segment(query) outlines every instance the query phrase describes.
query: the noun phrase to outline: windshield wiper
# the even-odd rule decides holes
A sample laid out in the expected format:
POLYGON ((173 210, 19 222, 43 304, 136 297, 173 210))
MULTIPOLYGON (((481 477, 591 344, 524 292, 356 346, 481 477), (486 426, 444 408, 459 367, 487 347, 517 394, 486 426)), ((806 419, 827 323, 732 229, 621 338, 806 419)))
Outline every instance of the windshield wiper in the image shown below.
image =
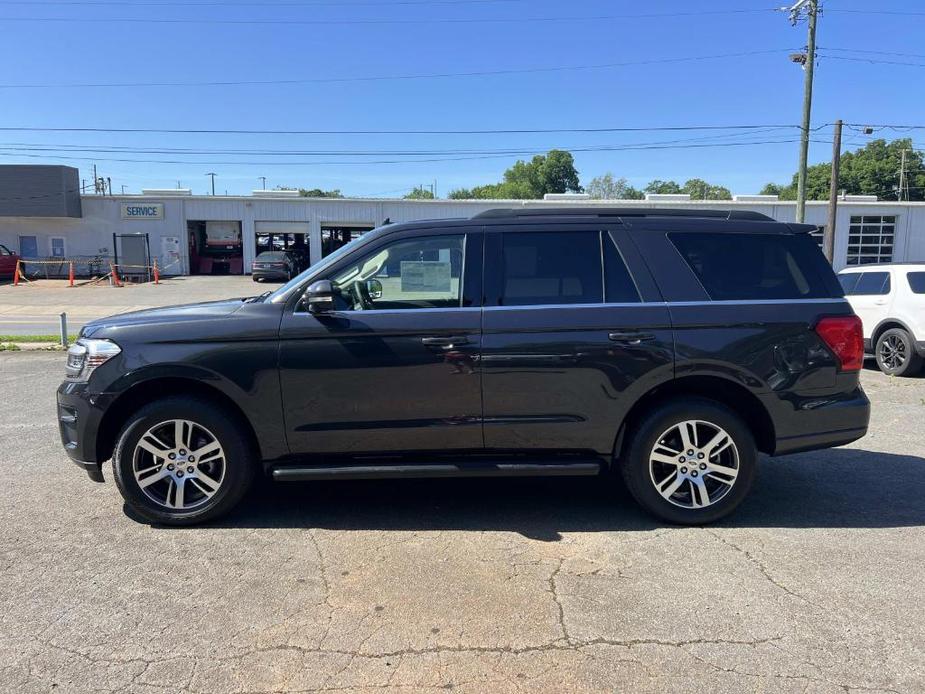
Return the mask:
POLYGON ((256 296, 245 299, 244 303, 260 303, 264 301, 272 293, 271 291, 267 291, 257 296, 256 296))

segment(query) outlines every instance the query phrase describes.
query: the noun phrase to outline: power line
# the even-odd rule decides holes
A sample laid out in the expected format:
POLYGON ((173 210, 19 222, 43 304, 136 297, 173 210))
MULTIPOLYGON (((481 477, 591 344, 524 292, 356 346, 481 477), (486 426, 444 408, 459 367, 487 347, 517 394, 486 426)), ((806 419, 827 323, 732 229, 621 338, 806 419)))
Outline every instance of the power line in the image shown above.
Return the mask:
POLYGON ((852 48, 842 48, 823 46, 819 50, 840 52, 866 54, 920 58, 925 59, 925 54, 918 54, 890 51, 885 51, 864 49, 852 48))
POLYGON ((855 9, 829 8, 827 7, 825 11, 828 13, 836 13, 874 15, 912 16, 925 16, 925 12, 905 11, 875 10, 863 9, 865 10, 855 9))
POLYGON ((104 23, 187 24, 264 25, 388 25, 513 23, 590 22, 635 19, 660 19, 699 16, 775 12, 777 8, 720 10, 612 15, 591 15, 540 17, 466 17, 462 18, 362 19, 261 19, 182 18, 86 17, 0 17, 0 21, 31 22, 104 23))
MULTIPOLYGON (((128 163, 234 166, 284 166, 361 165, 431 163, 435 162, 479 160, 509 158, 511 154, 500 154, 454 157, 441 157, 416 159, 349 161, 217 161, 146 159, 103 157, 77 157, 62 155, 0 152, 0 156, 39 159, 46 159, 84 161, 100 161, 128 163)), ((709 143, 678 145, 652 145, 600 148, 590 148, 580 151, 635 151, 652 150, 750 146, 778 144, 791 144, 798 141, 793 138, 747 142, 709 143)), ((540 154, 546 150, 539 149, 524 152, 524 154, 540 154)), ((824 140, 813 140, 813 142, 828 143, 824 140)))
POLYGON ((245 86, 340 83, 384 81, 400 81, 426 79, 493 76, 604 69, 636 66, 735 58, 777 53, 788 53, 794 49, 779 48, 720 54, 658 58, 597 64, 474 71, 467 72, 343 77, 303 78, 272 80, 238 80, 216 81, 168 82, 73 83, 0 84, 0 89, 87 88, 164 87, 245 86))
MULTIPOLYGON (((255 155, 289 157, 294 156, 407 156, 412 157, 431 156, 486 155, 518 155, 535 153, 539 148, 467 149, 405 150, 293 150, 206 148, 182 148, 79 144, 72 143, 0 142, 0 150, 37 152, 146 154, 199 156, 218 155, 255 155)), ((745 133, 733 132, 681 139, 646 142, 567 146, 563 145, 548 146, 543 149, 560 149, 571 151, 605 151, 649 145, 682 144, 699 141, 751 136, 789 129, 780 127, 749 131, 745 133)))
POLYGON ((915 62, 892 60, 868 57, 855 57, 832 55, 827 55, 824 51, 821 57, 830 60, 837 60, 875 64, 910 66, 914 66, 925 67, 925 63, 921 62, 915 62))
POLYGON ((141 2, 113 0, 46 0, 40 3, 36 3, 29 0, 0 0, 0 5, 33 6, 71 6, 176 7, 192 8, 199 7, 251 7, 255 6, 292 7, 325 7, 329 6, 344 7, 423 5, 468 5, 512 3, 526 2, 529 0, 394 0, 374 2, 343 2, 339 0, 299 1, 278 1, 272 0, 236 2, 217 0, 209 0, 202 2, 167 1, 163 2, 141 2))
MULTIPOLYGON (((595 133, 640 132, 719 131, 726 130, 751 130, 773 128, 800 128, 793 124, 733 124, 729 125, 646 126, 626 127, 512 129, 472 129, 452 130, 408 129, 326 130, 221 129, 118 128, 82 127, 0 126, 0 132, 69 132, 94 133, 200 134, 263 135, 489 135, 532 134, 595 133)), ((832 124, 827 124, 819 127, 826 127, 832 124)))

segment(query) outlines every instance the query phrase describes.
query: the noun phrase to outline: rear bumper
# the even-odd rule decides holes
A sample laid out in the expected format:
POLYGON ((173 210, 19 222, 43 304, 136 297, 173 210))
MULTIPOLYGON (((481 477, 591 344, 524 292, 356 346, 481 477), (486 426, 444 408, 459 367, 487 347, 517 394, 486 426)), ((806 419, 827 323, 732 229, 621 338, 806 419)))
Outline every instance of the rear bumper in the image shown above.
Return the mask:
POLYGON ((57 391, 57 416, 61 440, 66 452, 73 462, 86 471, 94 481, 103 481, 100 469, 101 463, 97 441, 104 412, 113 399, 114 395, 87 393, 85 384, 64 382, 57 391))
POLYGON ((844 445, 860 439, 867 433, 870 415, 870 401, 859 386, 849 393, 836 396, 795 398, 789 401, 789 413, 784 417, 778 417, 775 423, 777 432, 774 455, 783 455, 844 445))
POLYGON ((252 276, 255 279, 286 280, 287 280, 289 276, 286 270, 253 269, 252 276))

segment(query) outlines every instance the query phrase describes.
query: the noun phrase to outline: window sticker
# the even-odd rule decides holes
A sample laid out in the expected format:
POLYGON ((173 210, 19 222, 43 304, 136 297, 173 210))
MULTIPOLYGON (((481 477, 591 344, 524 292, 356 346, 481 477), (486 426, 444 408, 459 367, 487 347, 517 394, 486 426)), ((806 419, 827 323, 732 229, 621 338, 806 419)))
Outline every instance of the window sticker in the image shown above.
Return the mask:
POLYGON ((451 263, 436 261, 402 261, 400 265, 401 273, 401 292, 452 292, 451 279, 451 263))

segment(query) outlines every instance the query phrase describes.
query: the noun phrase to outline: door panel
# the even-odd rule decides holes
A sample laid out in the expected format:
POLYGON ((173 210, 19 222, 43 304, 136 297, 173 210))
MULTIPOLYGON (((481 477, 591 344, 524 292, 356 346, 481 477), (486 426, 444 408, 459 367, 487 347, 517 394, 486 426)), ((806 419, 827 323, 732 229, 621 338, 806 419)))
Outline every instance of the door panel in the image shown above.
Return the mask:
POLYGON ((619 425, 637 397, 673 376, 673 338, 666 305, 654 293, 654 283, 620 229, 609 230, 597 224, 506 228, 486 239, 486 281, 488 303, 483 314, 482 359, 485 445, 492 449, 527 449, 590 450, 606 456, 612 451, 619 425), (541 243, 534 254, 524 250, 531 244, 523 240, 506 245, 504 235, 551 233, 568 239, 560 254, 563 260, 550 261, 550 244, 541 243), (515 289, 514 301, 523 305, 531 300, 524 294, 534 287, 545 294, 559 292, 559 304, 504 306, 509 286, 515 289), (600 281, 592 280, 594 273, 575 259, 576 248, 590 256, 595 253, 586 236, 589 232, 599 237, 596 259, 600 281), (603 303, 612 287, 633 293, 624 302, 603 303), (615 276, 615 263, 632 276, 621 282, 615 276), (504 251, 508 247, 516 249, 511 258, 504 251))
MULTIPOLYGON (((351 454, 479 449, 483 448, 480 369, 481 311, 472 295, 481 284, 482 234, 466 233, 463 260, 436 249, 449 234, 415 234, 387 237, 383 242, 362 251, 361 257, 348 257, 331 269, 330 276, 338 292, 338 310, 324 316, 288 309, 281 324, 280 374, 288 441, 292 454, 351 454), (378 291, 356 293, 356 282, 365 285, 375 279, 378 291), (416 254, 411 246, 420 240, 422 251, 416 254), (456 292, 458 299, 454 307, 447 297, 456 292)), ((462 244, 462 236, 457 229, 453 243, 462 244)))
POLYGON ((593 450, 601 454, 611 453, 620 422, 637 398, 657 384, 671 378, 673 371, 672 333, 664 304, 639 304, 562 307, 486 308, 484 316, 482 358, 484 391, 485 443, 488 449, 560 449, 593 450))

